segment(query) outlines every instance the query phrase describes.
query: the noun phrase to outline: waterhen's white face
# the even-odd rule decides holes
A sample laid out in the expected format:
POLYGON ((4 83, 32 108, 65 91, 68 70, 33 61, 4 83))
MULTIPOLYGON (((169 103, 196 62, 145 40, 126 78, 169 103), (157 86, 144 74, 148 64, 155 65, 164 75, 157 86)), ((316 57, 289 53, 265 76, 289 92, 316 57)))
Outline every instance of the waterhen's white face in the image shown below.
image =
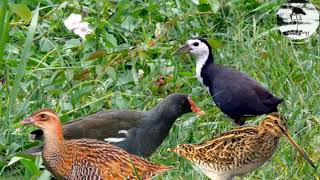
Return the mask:
POLYGON ((188 46, 189 50, 189 51, 191 54, 191 55, 195 56, 197 60, 201 58, 202 57, 208 57, 209 53, 209 49, 207 45, 205 43, 198 39, 191 39, 187 41, 186 45, 188 46))

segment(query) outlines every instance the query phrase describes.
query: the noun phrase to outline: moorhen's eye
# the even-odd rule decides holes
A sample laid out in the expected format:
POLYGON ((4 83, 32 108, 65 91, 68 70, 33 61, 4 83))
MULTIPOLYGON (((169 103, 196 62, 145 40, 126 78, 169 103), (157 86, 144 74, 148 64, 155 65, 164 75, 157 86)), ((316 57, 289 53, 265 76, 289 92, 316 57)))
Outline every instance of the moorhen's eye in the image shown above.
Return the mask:
POLYGON ((42 114, 40 115, 41 119, 46 119, 47 117, 47 115, 46 114, 42 114))
POLYGON ((192 44, 195 46, 199 46, 199 44, 200 43, 196 42, 192 44))

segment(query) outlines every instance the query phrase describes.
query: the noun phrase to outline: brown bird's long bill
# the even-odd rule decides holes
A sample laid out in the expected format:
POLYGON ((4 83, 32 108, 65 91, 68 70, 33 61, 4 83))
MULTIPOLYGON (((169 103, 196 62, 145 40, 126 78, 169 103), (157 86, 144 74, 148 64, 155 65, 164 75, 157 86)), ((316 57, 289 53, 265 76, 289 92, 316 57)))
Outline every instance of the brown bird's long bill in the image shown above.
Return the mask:
POLYGON ((306 160, 313 168, 316 168, 315 164, 313 162, 308 156, 304 150, 297 145, 297 144, 292 138, 288 132, 286 132, 285 135, 286 137, 289 141, 298 151, 306 160))
POLYGON ((174 54, 181 54, 186 52, 190 50, 190 46, 187 44, 185 45, 174 52, 174 54))

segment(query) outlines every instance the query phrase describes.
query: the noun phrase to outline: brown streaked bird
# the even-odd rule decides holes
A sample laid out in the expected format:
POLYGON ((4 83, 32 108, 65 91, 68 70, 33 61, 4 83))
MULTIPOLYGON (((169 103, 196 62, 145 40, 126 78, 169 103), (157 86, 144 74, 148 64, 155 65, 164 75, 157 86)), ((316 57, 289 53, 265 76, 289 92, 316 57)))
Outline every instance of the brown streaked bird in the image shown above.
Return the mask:
POLYGON ((243 176, 247 173, 256 169, 262 165, 271 158, 278 146, 279 139, 284 135, 289 141, 307 161, 311 166, 315 168, 315 166, 311 159, 308 157, 304 150, 299 147, 291 137, 286 126, 286 119, 278 113, 271 113, 261 122, 259 126, 245 126, 237 128, 219 135, 208 141, 198 144, 182 144, 175 148, 167 150, 177 153, 193 163, 201 169, 204 173, 207 176, 211 179, 218 180, 231 180, 237 176, 243 176))
POLYGON ((132 155, 121 149, 113 145, 104 142, 90 139, 64 140, 62 132, 62 126, 59 118, 55 112, 49 109, 43 109, 34 113, 29 117, 22 121, 21 124, 26 125, 31 124, 42 129, 44 133, 44 142, 43 157, 46 168, 58 179, 67 179, 72 180, 83 179, 111 179, 115 180, 132 179, 149 179, 158 173, 166 171, 170 169, 170 167, 163 165, 157 165, 147 161, 137 156, 132 155))

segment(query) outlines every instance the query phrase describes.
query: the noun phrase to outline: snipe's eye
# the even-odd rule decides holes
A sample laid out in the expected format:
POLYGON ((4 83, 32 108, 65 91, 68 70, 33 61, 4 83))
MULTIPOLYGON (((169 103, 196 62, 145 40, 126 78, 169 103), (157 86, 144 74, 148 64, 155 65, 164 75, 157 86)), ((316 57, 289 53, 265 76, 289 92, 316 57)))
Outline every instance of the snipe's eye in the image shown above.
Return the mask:
POLYGON ((195 46, 199 46, 199 44, 200 43, 196 42, 192 44, 195 46))
POLYGON ((276 120, 272 121, 275 123, 273 124, 278 124, 278 121, 276 120))
POLYGON ((46 114, 42 114, 40 115, 41 119, 46 119, 47 117, 47 115, 46 114))

